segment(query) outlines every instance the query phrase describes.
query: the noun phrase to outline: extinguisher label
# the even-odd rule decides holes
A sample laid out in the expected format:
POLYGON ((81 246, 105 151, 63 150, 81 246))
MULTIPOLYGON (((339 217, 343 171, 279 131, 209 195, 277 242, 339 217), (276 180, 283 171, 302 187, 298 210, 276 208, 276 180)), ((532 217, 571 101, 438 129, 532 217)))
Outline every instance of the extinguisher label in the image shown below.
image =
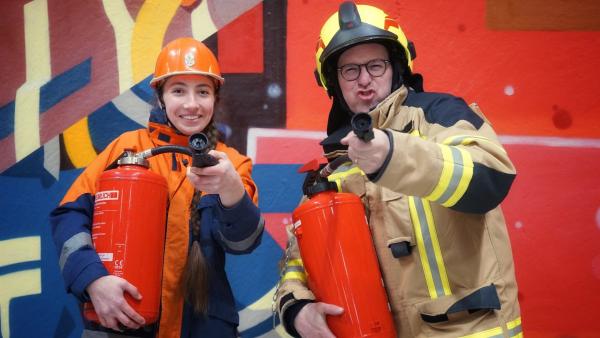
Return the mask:
POLYGON ((119 191, 117 190, 109 190, 107 191, 101 191, 96 193, 95 196, 95 200, 96 202, 108 200, 118 200, 119 198, 119 191))
POLYGON ((99 256, 101 261, 113 261, 113 253, 98 253, 99 256))
POLYGON ((298 228, 301 224, 301 220, 296 220, 298 221, 294 222, 293 227, 294 229, 298 228))

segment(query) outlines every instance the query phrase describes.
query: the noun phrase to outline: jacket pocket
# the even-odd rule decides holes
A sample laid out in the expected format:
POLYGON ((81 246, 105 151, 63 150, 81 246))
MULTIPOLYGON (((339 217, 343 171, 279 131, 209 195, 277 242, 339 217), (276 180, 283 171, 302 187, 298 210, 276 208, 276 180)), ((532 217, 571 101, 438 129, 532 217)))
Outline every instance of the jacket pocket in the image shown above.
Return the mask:
POLYGON ((414 319, 411 323, 411 328, 416 335, 419 331, 427 337, 457 337, 479 332, 490 329, 502 330, 499 315, 500 303, 495 285, 491 284, 478 289, 419 303, 409 306, 408 312, 414 312, 410 317, 414 319))
POLYGON ((414 243, 414 232, 405 196, 402 194, 386 188, 382 188, 381 195, 382 203, 383 223, 387 236, 387 246, 390 250, 394 258, 401 258, 411 254, 414 243))

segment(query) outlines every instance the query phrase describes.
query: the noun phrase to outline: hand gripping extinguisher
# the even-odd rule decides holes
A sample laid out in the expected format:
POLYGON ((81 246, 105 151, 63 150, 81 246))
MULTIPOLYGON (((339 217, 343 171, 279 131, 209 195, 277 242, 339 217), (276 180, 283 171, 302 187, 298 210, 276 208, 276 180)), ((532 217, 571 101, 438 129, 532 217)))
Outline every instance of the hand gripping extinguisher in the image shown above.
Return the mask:
MULTIPOLYGON (((135 286, 143 296, 142 301, 135 300, 126 292, 125 297, 131 307, 145 319, 146 324, 151 324, 159 320, 162 273, 166 226, 166 218, 168 195, 168 186, 164 177, 149 170, 148 157, 167 152, 177 152, 192 156, 193 165, 200 166, 216 165, 217 159, 207 154, 209 142, 203 133, 191 135, 189 141, 190 148, 171 145, 153 148, 137 153, 127 149, 117 161, 109 166, 99 179, 95 199, 92 228, 92 240, 97 253, 110 274, 123 278, 135 286)), ((91 301, 84 304, 84 315, 86 319, 100 323, 91 301)))
POLYGON ((328 181, 321 176, 309 173, 303 189, 308 199, 293 211, 294 233, 296 237, 307 276, 309 288, 313 291, 318 301, 337 305, 345 308, 341 316, 327 316, 327 322, 329 327, 337 337, 396 337, 396 333, 368 224, 366 218, 363 205, 359 197, 352 193, 337 193, 337 184, 328 181))

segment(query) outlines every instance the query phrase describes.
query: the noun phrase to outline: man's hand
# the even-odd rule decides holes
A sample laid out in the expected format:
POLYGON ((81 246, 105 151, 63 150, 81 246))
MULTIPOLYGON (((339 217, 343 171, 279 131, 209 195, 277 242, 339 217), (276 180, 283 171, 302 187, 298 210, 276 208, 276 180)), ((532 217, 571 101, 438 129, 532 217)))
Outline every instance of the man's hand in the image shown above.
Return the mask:
POLYGON ((367 174, 371 174, 377 172, 383 164, 389 152, 390 148, 389 140, 387 135, 384 131, 377 129, 373 129, 374 137, 370 142, 365 142, 361 140, 351 131, 341 140, 341 144, 348 145, 348 157, 367 174))
POLYGON ((310 303, 302 307, 302 308, 294 320, 294 327, 301 337, 335 338, 334 334, 332 333, 327 325, 326 319, 326 315, 339 315, 343 313, 344 309, 332 304, 318 302, 316 303, 310 303))
POLYGON ((113 275, 108 275, 100 278, 92 282, 86 289, 93 303, 95 312, 98 316, 102 326, 118 331, 122 331, 119 324, 132 329, 137 329, 146 323, 144 318, 135 311, 127 302, 124 296, 125 291, 139 301, 142 297, 136 287, 131 284, 124 279, 113 275))

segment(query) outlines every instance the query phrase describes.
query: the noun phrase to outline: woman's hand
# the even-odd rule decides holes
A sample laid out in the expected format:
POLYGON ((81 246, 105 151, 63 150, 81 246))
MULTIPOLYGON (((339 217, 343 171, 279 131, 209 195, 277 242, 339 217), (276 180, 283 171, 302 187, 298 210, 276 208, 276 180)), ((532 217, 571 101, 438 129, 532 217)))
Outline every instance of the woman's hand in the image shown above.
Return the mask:
POLYGON ((211 194, 219 194, 221 204, 225 207, 231 207, 241 200, 245 192, 242 180, 225 153, 213 150, 208 153, 220 161, 216 165, 202 168, 192 167, 188 167, 187 172, 187 177, 194 186, 196 190, 211 194))
POLYGON ((128 292, 134 299, 141 300, 142 296, 135 287, 124 279, 113 275, 107 275, 93 281, 86 289, 94 306, 94 310, 98 316, 102 326, 118 331, 122 331, 119 324, 132 329, 137 329, 146 323, 144 318, 135 311, 127 302, 124 296, 124 292, 128 292))

